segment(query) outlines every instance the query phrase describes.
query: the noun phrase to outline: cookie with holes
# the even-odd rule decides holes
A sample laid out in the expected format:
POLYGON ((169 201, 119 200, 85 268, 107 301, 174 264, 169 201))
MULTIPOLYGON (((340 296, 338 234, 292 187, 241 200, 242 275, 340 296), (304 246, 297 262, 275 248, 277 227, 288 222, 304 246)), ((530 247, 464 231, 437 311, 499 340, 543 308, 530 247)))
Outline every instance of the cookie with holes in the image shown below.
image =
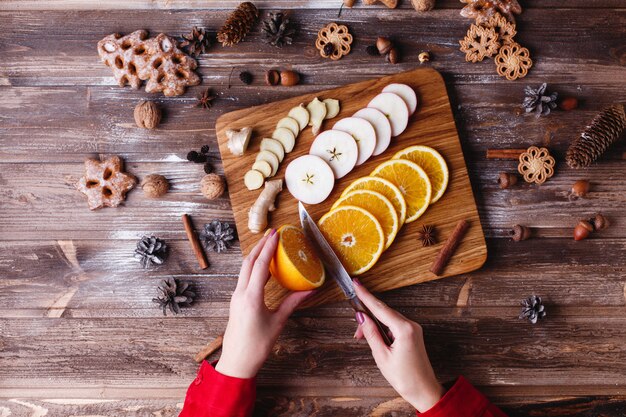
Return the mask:
POLYGON ((87 196, 89 209, 94 210, 104 207, 116 207, 122 203, 125 199, 126 193, 136 185, 137 181, 135 177, 124 172, 122 159, 118 156, 112 156, 103 160, 89 159, 85 160, 85 175, 76 183, 76 188, 81 192, 87 196))
POLYGON ((147 80, 146 91, 150 93, 162 92, 165 96, 175 96, 183 94, 188 86, 200 85, 201 78, 193 71, 197 68, 197 62, 179 48, 176 40, 162 33, 152 38, 148 38, 148 32, 144 30, 139 30, 125 36, 118 33, 109 35, 98 42, 98 52, 102 61, 111 68, 118 85, 122 86, 129 85, 136 89, 140 88, 142 81, 147 80))

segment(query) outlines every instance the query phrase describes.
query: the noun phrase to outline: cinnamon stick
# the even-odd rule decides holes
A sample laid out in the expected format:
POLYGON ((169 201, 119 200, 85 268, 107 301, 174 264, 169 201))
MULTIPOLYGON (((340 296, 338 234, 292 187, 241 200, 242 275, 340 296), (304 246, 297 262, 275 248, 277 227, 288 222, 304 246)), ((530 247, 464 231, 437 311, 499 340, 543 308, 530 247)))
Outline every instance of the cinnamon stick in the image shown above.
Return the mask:
POLYGON ((214 352, 221 348, 223 341, 223 334, 218 336, 213 340, 211 341, 197 353, 194 359, 197 363, 201 363, 214 352))
POLYGON ((488 149, 486 152, 486 158, 489 159, 515 159, 515 160, 519 159, 520 154, 527 151, 527 149, 488 149))
POLYGON ((456 250, 468 229, 470 224, 467 220, 460 220, 451 234, 439 252, 430 269, 430 271, 436 275, 441 275, 445 267, 456 250))
POLYGON ((190 216, 186 214, 183 214, 182 219, 188 239, 191 245, 193 251, 198 261, 200 268, 204 269, 208 268, 209 264, 199 239, 194 229, 192 221, 190 216))

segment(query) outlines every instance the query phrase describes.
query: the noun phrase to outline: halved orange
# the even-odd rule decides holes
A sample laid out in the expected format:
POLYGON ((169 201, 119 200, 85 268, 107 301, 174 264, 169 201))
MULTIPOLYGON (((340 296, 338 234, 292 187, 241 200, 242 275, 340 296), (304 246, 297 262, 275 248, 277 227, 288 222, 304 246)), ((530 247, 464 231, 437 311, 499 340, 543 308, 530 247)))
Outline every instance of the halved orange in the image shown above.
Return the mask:
POLYGON ((385 250, 392 244, 399 229, 399 223, 398 216, 394 207, 388 199, 378 192, 367 190, 354 190, 342 196, 333 204, 332 209, 339 206, 352 205, 362 208, 370 212, 379 222, 383 230, 385 237, 385 250))
POLYGON ((408 223, 415 221, 423 214, 428 207, 431 199, 432 189, 428 176, 422 168, 413 162, 403 159, 393 159, 382 163, 376 167, 370 175, 380 177, 388 180, 394 184, 402 193, 407 205, 407 217, 405 222, 408 223))
POLYGON ((408 147, 396 153, 391 159, 404 159, 409 160, 419 165, 427 174, 431 184, 432 188, 431 204, 439 200, 443 195, 447 187, 449 178, 449 173, 447 165, 441 154, 431 147, 420 145, 408 147))
POLYGON ((386 197, 392 204, 396 210, 400 226, 404 224, 406 217, 407 208, 405 200, 400 190, 391 182, 383 178, 369 176, 362 177, 354 181, 343 191, 342 196, 343 196, 355 190, 371 190, 379 193, 386 197))
POLYGON ((320 230, 350 275, 359 275, 371 269, 380 257, 384 249, 385 239, 382 227, 376 218, 369 212, 359 207, 347 205, 337 207, 324 215, 319 221, 320 230))
POLYGON ((277 231, 279 234, 279 240, 276 252, 270 263, 270 272, 275 279, 284 287, 290 290, 297 291, 311 290, 319 287, 324 283, 325 277, 325 273, 323 265, 312 246, 300 228, 290 225, 283 225, 277 231))

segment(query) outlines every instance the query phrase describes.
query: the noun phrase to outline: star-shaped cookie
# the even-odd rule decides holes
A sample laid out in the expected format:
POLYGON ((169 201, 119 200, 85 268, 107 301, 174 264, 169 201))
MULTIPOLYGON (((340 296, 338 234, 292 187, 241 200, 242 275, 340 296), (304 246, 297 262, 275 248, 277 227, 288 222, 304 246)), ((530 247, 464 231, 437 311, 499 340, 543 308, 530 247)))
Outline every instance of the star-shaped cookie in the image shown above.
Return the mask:
POLYGON ((85 160, 85 175, 76 183, 76 188, 87 196, 89 209, 94 210, 104 207, 116 207, 125 200, 126 193, 136 185, 137 180, 132 175, 122 172, 122 159, 118 156, 112 156, 104 160, 89 159, 85 160))

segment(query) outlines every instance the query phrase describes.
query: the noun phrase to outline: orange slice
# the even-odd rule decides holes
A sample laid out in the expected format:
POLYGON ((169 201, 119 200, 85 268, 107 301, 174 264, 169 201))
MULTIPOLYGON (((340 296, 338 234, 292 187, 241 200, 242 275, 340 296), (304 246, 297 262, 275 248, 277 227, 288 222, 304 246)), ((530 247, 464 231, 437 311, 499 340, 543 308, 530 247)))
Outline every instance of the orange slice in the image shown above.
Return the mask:
POLYGON ((284 287, 290 290, 297 291, 302 291, 314 289, 320 287, 324 282, 325 278, 325 274, 323 265, 312 246, 300 228, 290 225, 283 225, 278 229, 279 237, 279 243, 275 254, 270 263, 270 272, 275 279, 284 287))
POLYGON ((350 205, 362 208, 370 212, 379 222, 383 230, 385 238, 385 250, 392 244, 399 229, 399 223, 398 216, 394 207, 388 199, 378 192, 367 190, 354 190, 339 198, 332 207, 332 209, 341 206, 350 205))
POLYGON ((410 161, 402 159, 393 159, 380 164, 370 175, 386 179, 393 183, 402 193, 407 205, 407 217, 405 222, 409 223, 418 219, 427 209, 431 199, 432 189, 428 176, 420 166, 410 161))
POLYGON ((419 165, 427 174, 432 187, 432 195, 430 203, 434 203, 442 197, 447 187, 449 179, 449 173, 447 165, 441 154, 432 148, 425 146, 419 145, 405 148, 394 155, 392 159, 405 159, 413 162, 419 165))
POLYGON ((369 212, 359 207, 347 205, 337 207, 324 215, 319 222, 320 230, 350 275, 360 275, 372 268, 380 257, 384 249, 385 239, 382 227, 376 218, 369 212))
POLYGON ((387 180, 379 177, 368 176, 357 179, 353 182, 343 191, 342 196, 343 196, 355 190, 369 190, 377 192, 386 197, 393 205, 397 213, 400 227, 405 222, 407 209, 405 200, 401 192, 394 184, 387 180))

